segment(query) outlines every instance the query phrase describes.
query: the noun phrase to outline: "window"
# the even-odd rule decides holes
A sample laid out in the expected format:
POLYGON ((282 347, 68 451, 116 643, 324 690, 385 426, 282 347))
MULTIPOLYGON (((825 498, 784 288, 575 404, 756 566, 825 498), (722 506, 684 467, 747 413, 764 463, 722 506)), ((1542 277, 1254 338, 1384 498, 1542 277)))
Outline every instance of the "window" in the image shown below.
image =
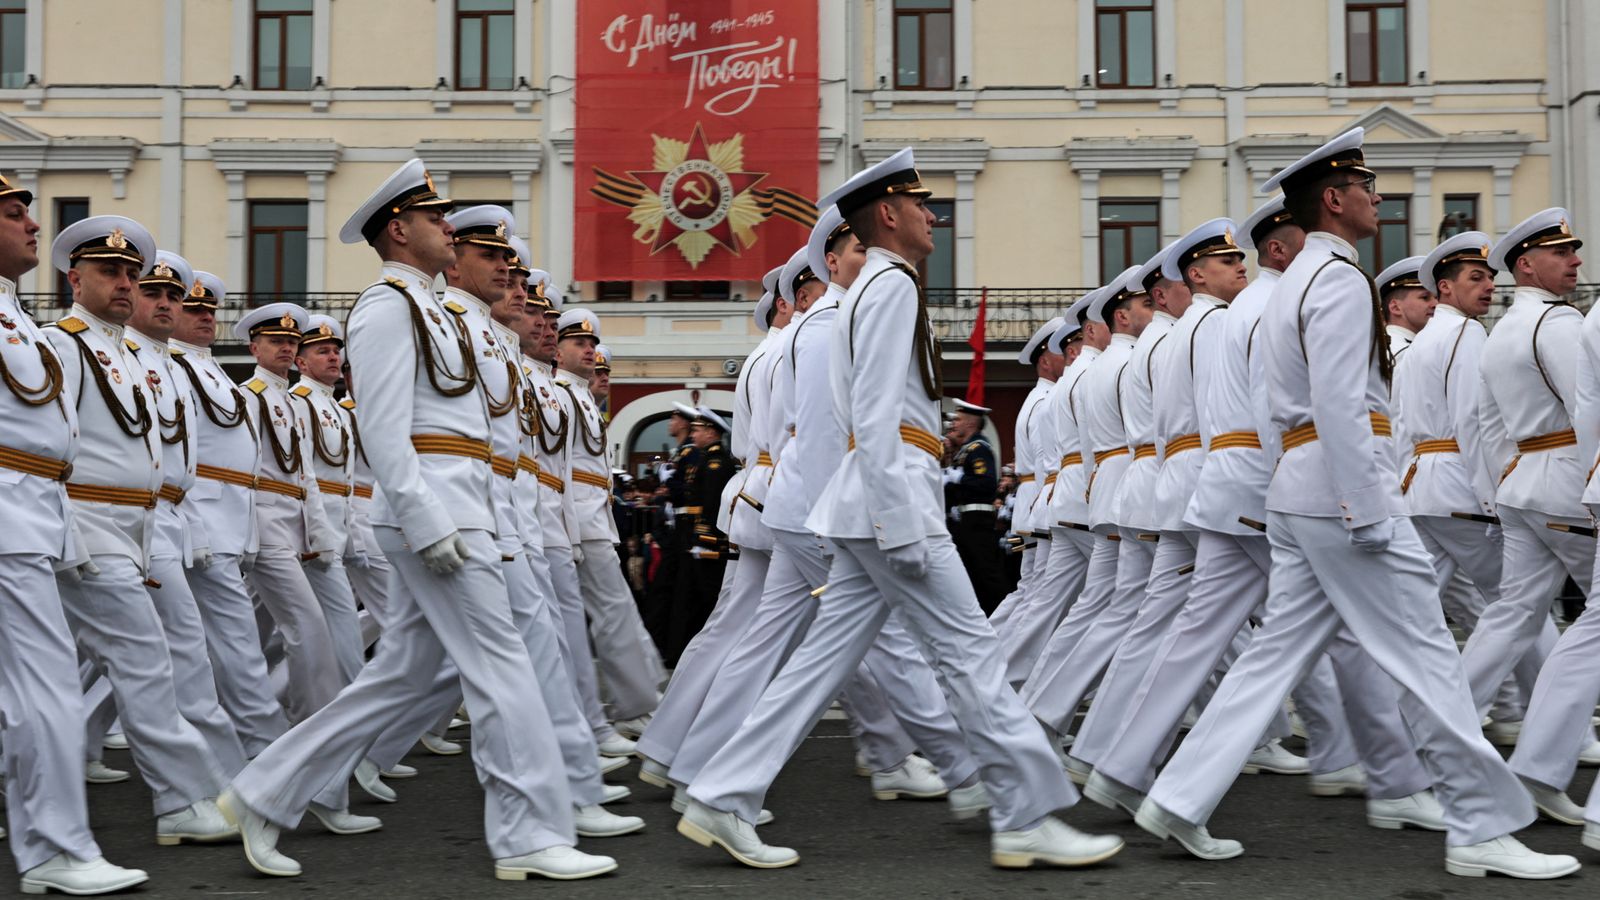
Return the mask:
POLYGON ((1439 226, 1438 239, 1442 241, 1447 238, 1463 232, 1477 230, 1478 214, 1478 194, 1445 194, 1443 217, 1439 226))
POLYGON ((1101 280, 1109 280, 1130 266, 1148 261, 1161 247, 1159 212, 1159 201, 1154 199, 1101 200, 1099 207, 1101 259, 1101 280))
POLYGON ((514 87, 514 19, 513 0, 456 0, 455 87, 460 90, 508 90, 514 87))
POLYGON ((1375 276, 1388 266, 1401 260, 1410 255, 1409 245, 1410 229, 1409 216, 1410 196, 1384 196, 1379 209, 1380 217, 1379 231, 1375 238, 1366 238, 1357 242, 1357 251, 1364 269, 1375 276))
POLYGON ((19 0, 0 0, 0 88, 20 88, 26 84, 26 37, 25 4, 19 0))
POLYGON ((665 287, 666 299, 670 301, 683 300, 730 300, 730 283, 726 281, 668 281, 665 287))
POLYGON ((307 204, 303 201, 251 201, 249 205, 249 284, 254 301, 259 303, 274 295, 305 293, 307 280, 306 242, 307 238, 307 204))
POLYGON ((955 274, 954 220, 954 200, 928 200, 925 205, 936 216, 933 228, 934 250, 918 267, 930 303, 947 304, 954 302, 955 274))
POLYGON ((1351 86, 1402 85, 1407 84, 1407 37, 1405 0, 1363 0, 1346 4, 1347 79, 1351 86))
POLYGON ((947 90, 953 88, 953 17, 951 0, 893 0, 894 31, 895 87, 899 89, 947 90))
POLYGON ((254 0, 254 32, 255 88, 261 90, 306 90, 312 86, 311 60, 312 56, 312 0, 254 0))
POLYGON ((1154 58, 1155 54, 1154 0, 1096 0, 1096 38, 1097 86, 1104 88, 1146 88, 1155 86, 1154 58))
MULTIPOLYGON (((57 237, 67 227, 90 216, 90 207, 88 198, 55 198, 54 203, 54 226, 57 237)), ((65 273, 57 271, 55 289, 57 294, 63 298, 63 302, 70 302, 72 292, 65 273)))
POLYGON ((599 281, 597 285, 597 300, 604 301, 628 301, 633 299, 633 281, 599 281))

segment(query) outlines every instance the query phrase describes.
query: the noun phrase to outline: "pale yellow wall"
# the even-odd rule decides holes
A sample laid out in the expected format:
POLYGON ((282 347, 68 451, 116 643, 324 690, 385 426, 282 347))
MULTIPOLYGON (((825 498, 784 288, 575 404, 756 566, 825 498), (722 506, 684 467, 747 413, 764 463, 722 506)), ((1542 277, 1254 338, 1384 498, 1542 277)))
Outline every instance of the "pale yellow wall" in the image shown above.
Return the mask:
MULTIPOLYGON (((1545 79, 1547 72, 1545 54, 1546 3, 1541 0, 1449 0, 1431 5, 1430 42, 1429 80, 1545 79)), ((1413 77, 1419 66, 1411 65, 1413 77)))
POLYGON ((197 160, 184 163, 185 214, 183 218, 182 252, 196 268, 214 273, 226 281, 228 269, 226 230, 228 210, 226 184, 220 172, 211 161, 197 160))
POLYGON ((170 51, 183 53, 184 83, 227 86, 236 73, 250 80, 250 60, 232 60, 232 36, 233 0, 186 0, 184 7, 184 30, 182 47, 168 45, 170 51))
MULTIPOLYGON (((1225 84, 1225 43, 1222 31, 1224 11, 1224 0, 1182 0, 1173 4, 1176 11, 1176 70, 1173 84, 1225 84)), ((1157 66, 1156 77, 1158 86, 1164 86, 1164 73, 1157 66)))
POLYGON ((973 284, 999 286, 1032 286, 1077 283, 1072 279, 1080 269, 1079 216, 1079 179, 1065 163, 1035 162, 991 162, 977 178, 973 220, 978 249, 973 284), (1025 205, 1028 215, 1017 214, 1025 205))
POLYGON ((1180 200, 1180 221, 1176 223, 1163 223, 1164 228, 1183 233, 1211 219, 1228 214, 1225 191, 1227 175, 1221 160, 1197 159, 1180 179, 1179 190, 1180 200))
POLYGON ((1245 81, 1250 84, 1273 83, 1321 83, 1328 79, 1330 72, 1326 32, 1326 8, 1321 0, 1244 0, 1245 81))
POLYGON ((46 83, 86 85, 144 83, 162 83, 163 63, 161 56, 161 0, 49 0, 45 14, 44 71, 40 74, 46 83))
POLYGON ((994 85, 1072 86, 1077 80, 1077 3, 1065 0, 1004 0, 1003 14, 991 4, 975 3, 973 7, 973 34, 974 84, 979 87, 994 85), (1018 23, 1027 23, 1025 28, 1017 28, 1018 23))
POLYGON ((360 85, 433 86, 435 79, 434 3, 420 3, 415 0, 338 0, 331 4, 329 83, 336 86, 360 85))

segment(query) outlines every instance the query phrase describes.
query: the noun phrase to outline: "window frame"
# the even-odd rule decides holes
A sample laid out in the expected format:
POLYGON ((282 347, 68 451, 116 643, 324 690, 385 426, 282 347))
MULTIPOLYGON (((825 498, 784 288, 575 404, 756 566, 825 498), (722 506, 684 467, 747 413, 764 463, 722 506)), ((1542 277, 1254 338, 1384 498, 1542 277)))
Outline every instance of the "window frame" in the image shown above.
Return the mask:
POLYGON ((1093 29, 1095 45, 1094 67, 1095 71, 1094 85, 1100 89, 1131 90, 1154 90, 1157 85, 1157 48, 1158 12, 1154 0, 1149 0, 1149 7, 1102 7, 1099 0, 1093 0, 1093 29), (1146 85, 1128 84, 1129 33, 1127 25, 1127 14, 1131 11, 1147 9, 1151 17, 1150 32, 1150 54, 1151 66, 1150 83, 1146 85), (1103 52, 1101 41, 1101 19, 1103 15, 1116 16, 1119 21, 1119 34, 1121 39, 1118 48, 1120 69, 1123 79, 1119 82, 1108 82, 1101 76, 1103 52))
POLYGON ((507 75, 508 84, 504 87, 491 87, 488 69, 489 23, 494 17, 505 16, 509 21, 509 27, 515 30, 516 6, 512 1, 506 10, 462 10, 460 0, 450 0, 453 4, 453 68, 451 84, 455 90, 473 92, 512 89, 516 83, 516 54, 514 45, 507 75), (479 19, 482 24, 480 39, 480 87, 465 87, 462 83, 462 24, 464 19, 479 19))
POLYGON ((635 282, 631 281, 604 280, 596 282, 596 302, 613 302, 632 301, 635 282))
POLYGON ((291 91, 312 89, 316 82, 315 44, 316 40, 315 3, 308 3, 309 9, 302 11, 271 10, 266 12, 260 9, 258 0, 251 0, 251 72, 253 89, 263 91, 291 91), (308 54, 312 54, 311 79, 305 87, 290 87, 286 84, 288 68, 287 62, 288 28, 289 20, 300 17, 310 20, 312 45, 308 49, 308 54), (271 86, 262 83, 261 57, 262 21, 275 18, 279 22, 280 62, 278 69, 278 85, 271 86))
MULTIPOLYGON (((56 238, 67 227, 92 215, 92 200, 87 196, 52 197, 53 228, 56 238), (79 203, 83 204, 83 215, 66 222, 65 206, 79 203)), ((56 272, 55 289, 64 304, 71 302, 72 292, 66 272, 56 272)))
MULTIPOLYGON (((309 201, 302 199, 266 199, 248 199, 246 213, 246 292, 253 298, 260 296, 292 296, 305 294, 307 288, 302 284, 298 290, 284 290, 283 282, 284 235, 298 233, 309 245, 309 201), (275 287, 269 291, 256 291, 259 260, 256 253, 256 237, 262 234, 275 234, 279 236, 275 243, 273 266, 275 287), (255 224, 255 210, 267 206, 299 206, 306 214, 307 226, 259 226, 255 224)), ((306 274, 309 281, 309 268, 306 274)))
POLYGON ((1409 5, 1407 0, 1347 0, 1344 6, 1345 28, 1345 82, 1352 87, 1381 87, 1404 86, 1410 84, 1410 34, 1409 5), (1401 30, 1400 41, 1402 57, 1400 79, 1396 81, 1383 81, 1380 72, 1378 10, 1397 8, 1401 11, 1401 30), (1369 24, 1367 41, 1371 72, 1370 79, 1357 80, 1352 70, 1352 50, 1354 46, 1350 25, 1352 14, 1365 14, 1369 24))
POLYGON ((934 254, 931 253, 917 264, 917 272, 926 289, 929 305, 948 305, 954 303, 958 292, 957 287, 959 283, 955 250, 957 204, 954 198, 941 198, 929 197, 924 204, 931 209, 936 204, 947 204, 949 208, 948 216, 941 216, 936 213, 933 228, 935 232, 934 247, 938 247, 938 229, 949 229, 950 258, 949 260, 950 288, 932 288, 930 280, 929 263, 934 254), (949 295, 943 296, 947 290, 949 295))
POLYGON ((1441 217, 1440 240, 1444 239, 1443 230, 1443 216, 1448 214, 1448 208, 1451 202, 1469 201, 1471 205, 1471 211, 1467 220, 1460 226, 1460 230, 1456 233, 1479 230, 1478 223, 1480 214, 1481 194, 1475 193, 1447 193, 1443 195, 1441 209, 1444 210, 1441 217))
POLYGON ((678 302, 727 301, 732 299, 732 282, 728 281, 673 280, 665 282, 663 290, 664 300, 678 302), (717 296, 717 288, 708 289, 707 285, 721 285, 721 295, 717 296))
POLYGON ((920 8, 902 9, 891 0, 891 11, 890 38, 892 49, 892 70, 889 87, 898 91, 950 91, 956 88, 956 51, 955 0, 947 0, 943 8, 920 8), (951 25, 949 36, 948 52, 950 83, 946 85, 927 85, 928 59, 928 46, 926 16, 940 14, 949 16, 951 25), (918 82, 913 85, 902 85, 899 80, 901 51, 899 39, 901 18, 913 18, 917 20, 918 40, 918 82))
MULTIPOLYGON (((1106 234, 1108 230, 1128 232, 1137 227, 1154 227, 1158 251, 1162 240, 1161 223, 1162 201, 1160 197, 1110 197, 1097 200, 1096 212, 1098 227, 1097 232, 1100 266, 1105 270, 1106 234), (1154 220, 1118 222, 1108 226, 1105 213, 1108 206, 1130 206, 1134 205, 1151 206, 1155 211, 1154 220)), ((1110 278, 1132 265, 1142 263, 1149 259, 1133 259, 1132 240, 1124 240, 1124 262, 1112 271, 1101 271, 1102 280, 1110 278)))
POLYGON ((1411 231, 1414 208, 1414 196, 1410 194, 1382 194, 1382 203, 1398 202, 1403 204, 1403 218, 1391 219, 1384 218, 1381 203, 1378 230, 1372 237, 1357 242, 1357 249, 1364 267, 1371 267, 1367 270, 1375 277, 1390 265, 1410 256, 1413 237, 1411 231), (1401 232, 1404 236, 1405 244, 1393 258, 1386 258, 1383 253, 1382 237, 1386 226, 1401 225, 1401 232), (1361 244, 1371 241, 1371 254, 1361 252, 1361 244))
MULTIPOLYGON (((22 27, 21 58, 17 66, 18 83, 11 85, 0 84, 0 87, 8 89, 19 89, 26 86, 28 77, 27 18, 28 9, 25 0, 0 0, 0 16, 13 14, 21 16, 22 27)), ((3 19, 0 19, 0 48, 4 47, 3 19)), ((0 79, 6 74, 3 56, 0 56, 0 79)))

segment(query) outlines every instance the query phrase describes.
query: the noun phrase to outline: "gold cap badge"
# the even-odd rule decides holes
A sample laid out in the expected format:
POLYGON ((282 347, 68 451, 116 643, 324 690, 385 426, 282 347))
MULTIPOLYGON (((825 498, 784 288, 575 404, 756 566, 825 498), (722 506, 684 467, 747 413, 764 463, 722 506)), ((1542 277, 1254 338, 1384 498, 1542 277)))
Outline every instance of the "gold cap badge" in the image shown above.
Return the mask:
POLYGON ((128 242, 121 228, 114 228, 106 238, 105 242, 108 247, 116 249, 126 249, 128 242))

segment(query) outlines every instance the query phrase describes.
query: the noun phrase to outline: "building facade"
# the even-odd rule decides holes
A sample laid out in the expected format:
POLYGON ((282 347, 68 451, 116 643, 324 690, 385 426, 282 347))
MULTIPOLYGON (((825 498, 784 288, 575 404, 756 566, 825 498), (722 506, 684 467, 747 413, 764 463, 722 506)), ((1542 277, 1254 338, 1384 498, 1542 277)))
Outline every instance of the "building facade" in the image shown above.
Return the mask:
MULTIPOLYGON (((818 183, 825 189, 902 146, 913 145, 940 218, 927 276, 954 396, 963 388, 976 303, 987 292, 989 400, 1000 409, 1000 436, 1031 379, 1007 352, 1078 294, 1213 215, 1247 216, 1271 172, 1348 126, 1363 125, 1384 201, 1382 232, 1362 254, 1373 269, 1430 247, 1440 234, 1473 227, 1495 234, 1544 206, 1567 205, 1580 233, 1600 216, 1600 67, 1600 8, 1571 0, 805 0, 819 15, 818 183)), ((0 167, 34 190, 45 241, 86 214, 123 213, 148 224, 165 247, 222 276, 240 303, 292 298, 336 311, 373 278, 371 253, 329 237, 391 168, 414 155, 425 160, 440 190, 456 199, 507 204, 567 299, 596 309, 615 357, 612 439, 620 461, 644 459, 660 445, 658 421, 676 398, 726 405, 739 362, 758 339, 746 310, 760 288, 751 282, 573 282, 575 0, 0 0, 0 167)), ((61 288, 53 272, 38 269, 19 286, 44 312, 61 288)))

